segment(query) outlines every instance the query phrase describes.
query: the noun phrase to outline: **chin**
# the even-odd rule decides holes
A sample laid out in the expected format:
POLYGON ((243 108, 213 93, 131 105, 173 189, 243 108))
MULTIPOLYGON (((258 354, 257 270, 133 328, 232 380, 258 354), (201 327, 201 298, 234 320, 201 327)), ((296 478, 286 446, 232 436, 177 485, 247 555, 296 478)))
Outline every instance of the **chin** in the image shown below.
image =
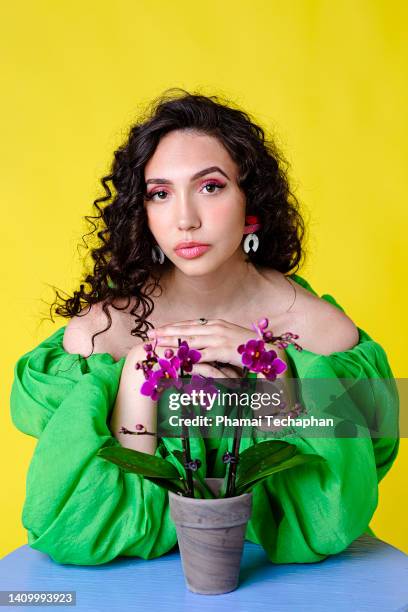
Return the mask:
POLYGON ((190 260, 185 260, 174 265, 182 272, 187 276, 195 276, 195 277, 207 275, 217 271, 220 266, 220 262, 214 262, 204 261, 203 257, 190 260))

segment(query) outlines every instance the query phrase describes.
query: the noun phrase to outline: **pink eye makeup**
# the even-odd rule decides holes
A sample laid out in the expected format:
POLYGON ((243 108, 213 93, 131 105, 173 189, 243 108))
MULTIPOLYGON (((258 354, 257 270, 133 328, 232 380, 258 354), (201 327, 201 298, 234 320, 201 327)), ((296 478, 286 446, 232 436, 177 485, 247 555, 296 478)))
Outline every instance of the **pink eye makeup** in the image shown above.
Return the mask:
MULTIPOLYGON (((203 190, 203 193, 208 195, 216 193, 221 190, 227 185, 216 179, 212 179, 206 181, 201 184, 200 189, 203 190)), ((161 189, 153 190, 145 194, 144 198, 148 201, 153 200, 155 196, 159 194, 163 194, 168 195, 168 191, 164 189, 160 188, 161 189)), ((163 200, 167 198, 164 198, 159 196, 159 200, 163 200)))
MULTIPOLYGON (((145 194, 144 199, 148 201, 153 200, 154 196, 155 196, 159 194, 167 194, 167 191, 161 189, 157 191, 153 191, 145 194)), ((158 199, 162 199, 164 198, 160 198, 158 199)))
MULTIPOLYGON (((222 189, 225 187, 225 183, 222 183, 222 182, 215 179, 211 179, 213 180, 209 180, 203 183, 201 187, 203 189, 210 186, 212 187, 216 187, 221 190, 222 189)), ((214 193, 216 192, 211 192, 214 193)))

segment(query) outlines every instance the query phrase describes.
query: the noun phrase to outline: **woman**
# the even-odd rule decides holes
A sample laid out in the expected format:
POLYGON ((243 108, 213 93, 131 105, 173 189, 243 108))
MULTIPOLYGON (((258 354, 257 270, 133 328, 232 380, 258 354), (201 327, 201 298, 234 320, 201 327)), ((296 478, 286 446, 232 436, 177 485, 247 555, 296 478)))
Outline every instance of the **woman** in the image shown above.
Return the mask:
MULTIPOLYGON (((97 457, 97 451, 114 437, 124 446, 153 454, 176 449, 178 440, 145 435, 133 436, 119 433, 121 425, 132 430, 136 421, 150 431, 157 431, 157 403, 137 393, 144 379, 134 365, 144 357, 143 345, 151 332, 158 338, 157 352, 161 355, 181 337, 203 354, 193 371, 217 378, 238 376, 243 373, 236 347, 256 335, 250 324, 266 316, 275 335, 288 331, 299 334, 300 353, 293 346, 277 351, 288 367, 286 374, 298 378, 393 378, 384 349, 354 324, 331 295, 319 296, 304 279, 290 271, 296 269, 303 255, 304 224, 289 186, 282 157, 273 143, 265 140, 264 132, 245 113, 215 99, 182 91, 159 99, 144 120, 133 126, 124 145, 116 151, 111 174, 101 179, 107 195, 95 201, 98 243, 93 249, 94 269, 74 296, 56 307, 56 313, 71 319, 68 324, 17 361, 11 399, 12 420, 20 430, 39 439, 29 471, 23 517, 30 546, 48 553, 56 562, 76 564, 101 564, 121 555, 151 558, 164 554, 176 544, 175 528, 170 518, 166 491, 97 457)), ((339 552, 367 530, 378 501, 378 482, 392 466, 398 451, 398 438, 369 438, 368 427, 377 414, 378 404, 370 392, 356 400, 355 409, 363 416, 362 437, 333 439, 288 437, 300 451, 320 455, 327 462, 278 473, 253 490, 254 509, 245 537, 264 546, 270 560, 275 563, 314 562, 339 552)), ((192 438, 192 457, 201 459, 204 476, 223 476, 226 470, 221 458, 230 441, 192 438)), ((393 420, 398 397, 383 395, 381 406, 393 420)), ((323 409, 317 400, 312 407, 317 416, 323 409)))

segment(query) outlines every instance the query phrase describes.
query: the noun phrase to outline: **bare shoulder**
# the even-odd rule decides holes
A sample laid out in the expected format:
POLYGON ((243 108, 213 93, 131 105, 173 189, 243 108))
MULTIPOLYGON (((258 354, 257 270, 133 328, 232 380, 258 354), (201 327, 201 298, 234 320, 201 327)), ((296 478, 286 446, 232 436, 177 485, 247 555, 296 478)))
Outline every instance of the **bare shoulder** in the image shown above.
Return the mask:
MULTIPOLYGON (((339 352, 349 350, 359 343, 359 332, 357 327, 350 317, 344 312, 329 302, 322 298, 301 287, 301 296, 298 309, 298 315, 305 338, 305 344, 304 348, 321 355, 328 355, 334 352, 339 352)), ((303 346, 301 342, 299 338, 299 343, 303 346)))
MULTIPOLYGON (((80 314, 70 319, 65 329, 63 341, 63 349, 69 353, 81 354, 84 357, 88 357, 92 354, 101 353, 110 353, 115 359, 119 359, 122 355, 122 351, 118 351, 119 341, 123 336, 125 331, 129 334, 129 318, 127 315, 131 305, 124 310, 118 310, 111 305, 103 308, 103 302, 99 302, 82 310, 80 314), (111 319, 111 326, 109 327, 109 320, 105 310, 109 312, 111 319), (94 339, 94 348, 92 351, 92 338, 94 334, 98 334, 94 339)), ((125 306, 125 299, 116 304, 120 306, 125 306)))
POLYGON ((274 282, 276 287, 280 288, 280 294, 285 298, 282 302, 287 309, 286 316, 280 320, 279 333, 283 331, 292 331, 299 334, 299 344, 307 350, 323 355, 328 355, 334 352, 345 351, 354 347, 359 341, 359 332, 353 321, 340 309, 324 299, 316 295, 283 274, 275 270, 269 273, 268 278, 274 282), (292 284, 292 291, 289 289, 292 284))

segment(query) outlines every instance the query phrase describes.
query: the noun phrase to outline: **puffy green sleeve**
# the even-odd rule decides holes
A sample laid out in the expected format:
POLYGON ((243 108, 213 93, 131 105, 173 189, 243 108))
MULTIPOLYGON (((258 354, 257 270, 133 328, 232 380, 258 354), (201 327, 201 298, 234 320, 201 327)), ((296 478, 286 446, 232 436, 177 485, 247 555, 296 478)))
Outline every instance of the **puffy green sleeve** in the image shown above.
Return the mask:
MULTIPOLYGON (((378 483, 390 469, 397 455, 399 446, 398 427, 399 398, 396 386, 387 384, 393 377, 384 349, 359 327, 359 342, 349 350, 322 356, 306 350, 299 352, 290 345, 285 351, 295 377, 309 381, 302 399, 308 415, 326 418, 331 416, 324 393, 313 393, 312 379, 330 380, 329 389, 348 402, 347 413, 357 425, 352 437, 334 436, 308 437, 298 428, 279 438, 297 446, 301 453, 315 454, 325 459, 323 463, 300 466, 274 475, 253 489, 253 514, 247 530, 247 539, 262 544, 273 563, 305 563, 319 561, 330 555, 341 552, 355 539, 367 531, 372 533, 368 526, 378 504, 378 483), (360 385, 358 392, 344 394, 342 379, 376 379, 375 394, 370 384, 360 385), (384 432, 397 432, 386 437, 372 436, 373 424, 379 415, 384 432)), ((332 296, 326 294, 321 297, 343 310, 332 296)), ((295 277, 296 281, 315 293, 302 277, 295 277)), ((336 422, 336 409, 332 413, 336 422)), ((337 423, 342 419, 337 415, 337 423)))
MULTIPOLYGON (((137 475, 123 472, 119 467, 97 456, 98 450, 105 445, 120 445, 108 429, 109 415, 114 405, 125 358, 116 362, 108 353, 99 353, 87 358, 65 352, 62 346, 64 327, 18 360, 11 392, 11 414, 14 425, 21 431, 38 439, 27 475, 26 497, 22 515, 23 524, 28 533, 28 545, 50 555, 55 562, 70 564, 98 565, 109 561, 119 555, 140 557, 147 559, 159 556, 169 551, 177 542, 175 528, 170 517, 166 490, 137 475)), ((163 445, 159 444, 156 453, 160 453, 163 445)))

